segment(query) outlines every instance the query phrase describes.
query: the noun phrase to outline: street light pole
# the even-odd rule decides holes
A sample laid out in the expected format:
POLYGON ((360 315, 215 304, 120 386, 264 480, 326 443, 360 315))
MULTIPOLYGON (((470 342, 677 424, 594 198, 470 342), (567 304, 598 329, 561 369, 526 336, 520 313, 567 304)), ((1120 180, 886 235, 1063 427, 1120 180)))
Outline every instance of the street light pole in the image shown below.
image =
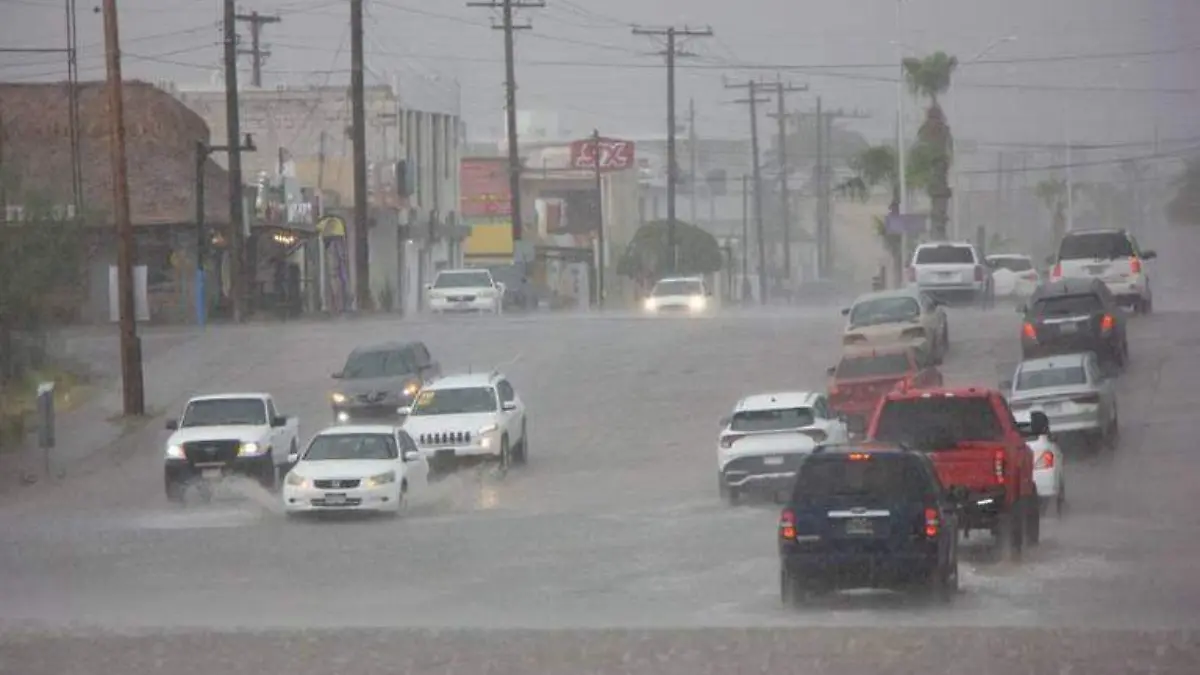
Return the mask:
POLYGON ((899 69, 899 75, 897 83, 897 113, 896 138, 900 200, 899 205, 900 215, 905 215, 908 210, 908 203, 906 153, 904 140, 905 98, 905 74, 903 64, 903 6, 904 0, 896 0, 896 34, 897 58, 899 69))

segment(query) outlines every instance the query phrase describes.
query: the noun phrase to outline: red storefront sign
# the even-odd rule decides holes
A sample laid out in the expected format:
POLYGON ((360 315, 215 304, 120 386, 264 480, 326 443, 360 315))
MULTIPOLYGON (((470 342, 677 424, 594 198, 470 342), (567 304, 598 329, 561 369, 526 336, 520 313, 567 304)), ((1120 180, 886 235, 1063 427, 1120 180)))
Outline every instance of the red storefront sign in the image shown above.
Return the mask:
MULTIPOLYGON (((634 150, 635 146, 634 142, 601 137, 599 141, 600 168, 602 172, 623 170, 634 166, 635 155, 634 150)), ((596 158, 597 142, 592 139, 572 141, 570 148, 570 163, 572 168, 579 169, 596 169, 596 158)))
POLYGON ((511 215, 511 193, 509 187, 508 164, 505 158, 465 158, 461 161, 460 172, 460 215, 465 218, 499 217, 511 215))

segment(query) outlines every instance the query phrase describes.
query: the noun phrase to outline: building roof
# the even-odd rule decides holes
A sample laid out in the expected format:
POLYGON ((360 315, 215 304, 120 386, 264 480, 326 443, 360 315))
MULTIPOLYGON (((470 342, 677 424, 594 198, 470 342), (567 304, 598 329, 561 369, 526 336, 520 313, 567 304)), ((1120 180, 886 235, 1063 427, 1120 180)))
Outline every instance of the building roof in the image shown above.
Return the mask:
MULTIPOLYGON (((135 226, 195 222, 195 141, 209 141, 209 129, 200 117, 167 93, 146 82, 127 81, 123 88, 131 217, 135 226)), ((8 200, 11 205, 35 195, 58 206, 72 203, 71 156, 69 132, 69 100, 67 83, 0 83, 0 130, 3 138, 0 160, 14 183, 8 186, 8 200)), ((80 153, 83 181, 83 208, 89 224, 112 225, 112 179, 106 88, 100 81, 79 84, 80 153)), ((229 223, 228 174, 210 159, 205 166, 205 215, 209 224, 229 223)))

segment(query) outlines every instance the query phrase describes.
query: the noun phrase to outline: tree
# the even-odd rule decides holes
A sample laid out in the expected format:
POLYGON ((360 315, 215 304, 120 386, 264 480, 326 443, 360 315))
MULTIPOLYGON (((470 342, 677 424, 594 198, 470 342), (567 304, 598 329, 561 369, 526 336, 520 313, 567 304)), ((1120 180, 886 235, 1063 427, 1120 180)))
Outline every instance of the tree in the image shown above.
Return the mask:
POLYGON ((1187 161, 1184 172, 1174 181, 1176 193, 1167 206, 1167 217, 1172 224, 1200 226, 1200 156, 1187 161))
MULTIPOLYGON (((664 220, 648 222, 639 228, 618 261, 617 273, 642 283, 653 282, 671 271, 671 255, 668 243, 668 222, 664 220)), ((675 273, 682 275, 697 275, 714 273, 722 269, 724 261, 719 243, 710 233, 694 225, 677 220, 675 230, 678 253, 678 265, 675 273)))
POLYGON ((940 51, 923 58, 906 58, 903 62, 905 77, 911 93, 929 98, 930 103, 924 120, 918 131, 918 142, 914 154, 921 156, 928 165, 929 173, 926 189, 931 205, 931 233, 934 239, 946 239, 951 192, 949 182, 949 171, 953 156, 953 140, 950 127, 937 98, 949 89, 952 75, 958 64, 957 58, 940 51))

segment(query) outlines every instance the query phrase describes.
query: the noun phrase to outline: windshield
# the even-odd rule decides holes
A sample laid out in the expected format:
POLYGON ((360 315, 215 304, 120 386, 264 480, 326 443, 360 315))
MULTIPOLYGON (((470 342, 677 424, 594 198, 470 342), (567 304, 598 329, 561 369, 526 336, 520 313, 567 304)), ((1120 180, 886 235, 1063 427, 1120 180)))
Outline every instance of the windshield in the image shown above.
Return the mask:
POLYGON ((469 388, 455 388, 424 390, 420 393, 411 410, 411 416, 424 416, 448 414, 478 413, 493 412, 497 410, 497 401, 495 391, 492 387, 473 387, 469 388))
POLYGON ((921 467, 916 457, 893 453, 868 454, 869 459, 851 459, 845 455, 810 456, 802 464, 794 490, 795 494, 799 499, 841 496, 908 497, 920 498, 930 491, 931 479, 921 467))
POLYGON ((1078 294, 1052 297, 1043 299, 1036 302, 1034 309, 1037 316, 1054 318, 1087 315, 1103 312, 1103 304, 1098 296, 1094 294, 1078 294))
POLYGON ((1048 368, 1035 370, 1021 370, 1014 387, 1018 390, 1024 390, 1087 384, 1087 376, 1084 368, 1080 365, 1076 366, 1048 368))
POLYGON ((331 434, 314 437, 304 456, 304 461, 353 460, 381 460, 394 459, 399 456, 395 438, 388 434, 331 434))
POLYGON ((492 286, 492 281, 487 271, 472 271, 470 272, 445 272, 439 273, 434 284, 434 288, 479 288, 492 286))
POLYGON ((673 280, 669 281, 661 281, 656 284, 652 292, 652 296, 699 295, 703 295, 703 286, 699 281, 689 280, 673 280))
POLYGON ((968 398, 938 396, 929 398, 904 399, 887 401, 881 410, 874 440, 895 443, 906 443, 922 449, 950 449, 955 441, 995 441, 1003 438, 1003 428, 996 415, 989 399, 977 396, 968 398))
POLYGON ((944 245, 923 247, 918 250, 916 256, 916 264, 975 264, 973 250, 965 246, 944 245))
POLYGON ((1064 238, 1061 243, 1059 253, 1059 260, 1079 260, 1088 259, 1109 260, 1132 257, 1134 253, 1131 243, 1123 233, 1109 233, 1084 233, 1071 235, 1064 238))
POLYGON ((355 352, 350 355, 342 372, 342 378, 347 379, 363 379, 393 377, 401 377, 416 372, 416 365, 407 349, 355 352))
POLYGON ((231 398, 229 399, 209 399, 189 402, 180 423, 180 427, 193 427, 239 425, 266 425, 266 407, 263 401, 257 398, 231 398))
POLYGON ((894 298, 882 298, 862 301, 854 305, 849 316, 851 326, 855 327, 917 320, 920 315, 920 305, 914 298, 896 297, 894 298))
POLYGON ((907 374, 912 370, 907 353, 896 353, 844 358, 839 364, 835 372, 837 379, 850 379, 894 376, 899 377, 907 374))
POLYGON ((741 432, 763 432, 796 429, 812 425, 816 421, 812 409, 804 407, 781 409, 741 411, 733 415, 730 426, 732 431, 741 432))
POLYGON ((1027 258, 1019 257, 998 257, 989 259, 996 270, 1007 270, 1013 272, 1025 272, 1033 269, 1032 261, 1027 258))

